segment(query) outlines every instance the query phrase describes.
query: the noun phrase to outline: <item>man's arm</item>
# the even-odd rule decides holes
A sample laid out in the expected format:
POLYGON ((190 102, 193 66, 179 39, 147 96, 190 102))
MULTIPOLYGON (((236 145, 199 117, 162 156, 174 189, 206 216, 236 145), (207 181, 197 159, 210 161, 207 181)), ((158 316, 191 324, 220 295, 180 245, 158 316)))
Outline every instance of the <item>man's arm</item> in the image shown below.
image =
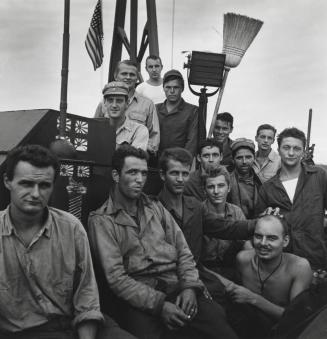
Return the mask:
POLYGON ((122 255, 120 248, 120 244, 114 231, 114 225, 112 219, 108 216, 98 215, 94 215, 89 218, 89 237, 92 250, 99 265, 103 270, 108 284, 113 293, 135 307, 147 310, 153 314, 160 314, 165 300, 165 294, 141 282, 137 281, 129 276, 124 267, 122 255))
POLYGON ((306 259, 298 257, 297 259, 298 259, 296 263, 291 266, 293 272, 294 278, 293 283, 290 290, 290 301, 292 300, 299 294, 309 287, 311 283, 312 279, 312 271, 309 263, 306 259))
POLYGON ((149 142, 149 133, 147 128, 143 125, 139 124, 140 125, 136 128, 131 146, 132 146, 136 148, 140 148, 144 150, 145 151, 147 150, 147 146, 149 142))
POLYGON ((149 98, 149 115, 146 124, 149 131, 149 136, 148 151, 153 152, 157 152, 159 148, 160 138, 160 132, 159 121, 157 113, 156 108, 152 101, 149 98))
POLYGON ((268 315, 278 320, 282 315, 284 311, 284 308, 273 303, 269 301, 260 295, 257 294, 242 286, 232 283, 226 286, 226 291, 235 303, 243 303, 252 305, 256 307, 264 312, 268 315))
POLYGON ((213 237, 228 240, 243 240, 247 239, 253 235, 254 229, 256 223, 256 219, 250 220, 227 220, 223 218, 219 217, 213 213, 205 213, 203 219, 203 228, 204 234, 213 237))
POLYGON ((190 123, 188 127, 186 142, 185 147, 195 158, 197 152, 198 134, 198 109, 194 106, 193 110, 190 123))
POLYGON ((73 288, 74 288, 73 301, 72 299, 74 315, 73 325, 79 328, 80 326, 89 328, 91 327, 82 324, 94 324, 97 322, 103 322, 103 316, 100 311, 100 307, 98 290, 93 268, 89 244, 87 236, 83 226, 79 222, 75 227, 74 243, 76 255, 75 272, 73 288))

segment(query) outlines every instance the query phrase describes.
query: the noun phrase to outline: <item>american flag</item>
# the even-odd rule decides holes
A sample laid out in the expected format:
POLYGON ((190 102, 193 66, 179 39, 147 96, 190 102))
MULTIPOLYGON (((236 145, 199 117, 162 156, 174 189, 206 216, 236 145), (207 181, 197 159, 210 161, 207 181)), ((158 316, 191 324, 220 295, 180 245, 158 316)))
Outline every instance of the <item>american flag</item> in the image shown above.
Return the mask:
POLYGON ((101 66, 103 58, 103 48, 102 44, 103 34, 102 11, 101 6, 101 0, 98 0, 95 9, 88 32, 86 37, 85 44, 87 51, 92 61, 95 70, 101 66))

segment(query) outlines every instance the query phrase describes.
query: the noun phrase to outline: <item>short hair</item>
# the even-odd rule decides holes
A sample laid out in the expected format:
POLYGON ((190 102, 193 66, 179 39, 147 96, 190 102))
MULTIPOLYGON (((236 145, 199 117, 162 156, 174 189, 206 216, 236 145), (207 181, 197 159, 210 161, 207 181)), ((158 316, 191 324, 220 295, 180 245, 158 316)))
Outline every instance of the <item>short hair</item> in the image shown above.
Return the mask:
POLYGON ((223 153, 223 147, 222 143, 219 142, 213 138, 208 138, 200 142, 200 143, 198 147, 198 154, 201 155, 202 150, 204 147, 208 147, 212 148, 213 147, 217 147, 219 149, 221 156, 223 153))
POLYGON ((128 66, 132 66, 136 68, 136 72, 138 70, 138 66, 136 62, 132 60, 128 59, 120 61, 119 61, 116 66, 114 72, 114 77, 116 77, 119 71, 120 66, 123 64, 128 66))
POLYGON ((161 58, 159 56, 152 54, 153 55, 149 55, 146 59, 145 65, 146 65, 148 60, 159 60, 161 65, 162 66, 163 66, 161 58))
POLYGON ((258 136, 260 131, 263 130, 269 130, 273 131, 274 135, 275 138, 275 136, 277 131, 276 128, 269 124, 264 124, 260 125, 257 129, 256 136, 258 136))
POLYGON ((283 235, 284 236, 289 235, 289 230, 288 225, 285 219, 281 215, 265 214, 257 218, 256 225, 260 220, 267 219, 271 219, 278 220, 281 225, 282 225, 283 235))
POLYGON ((5 172, 7 177, 10 182, 14 177, 14 172, 18 162, 22 161, 30 163, 32 166, 40 168, 51 167, 54 169, 55 174, 54 178, 56 178, 58 174, 59 170, 59 163, 58 159, 55 154, 48 149, 40 145, 30 144, 31 145, 20 146, 13 149, 8 153, 6 160, 6 168, 5 172))
POLYGON ((163 82, 163 86, 168 82, 174 80, 178 80, 180 85, 182 88, 183 90, 185 86, 184 81, 185 80, 181 77, 177 75, 170 75, 166 77, 165 76, 163 82))
POLYGON ((303 144, 303 148, 305 148, 306 142, 306 137, 303 131, 300 130, 295 127, 290 127, 292 128, 287 128, 282 131, 278 136, 277 139, 278 146, 279 148, 281 144, 283 139, 288 137, 292 137, 301 140, 303 144))
POLYGON ((168 168, 168 164, 169 160, 179 161, 180 162, 184 165, 190 166, 191 167, 193 161, 193 157, 191 153, 187 150, 183 148, 179 147, 171 147, 173 148, 168 148, 163 151, 160 157, 159 162, 159 169, 161 169, 165 174, 168 168))
POLYGON ((233 123, 234 119, 232 115, 228 112, 225 112, 217 114, 216 120, 219 120, 224 121, 230 124, 230 127, 233 128, 233 123))
POLYGON ((203 182, 205 186, 208 178, 215 178, 219 176, 224 176, 229 187, 230 183, 230 175, 228 171, 225 166, 221 165, 217 166, 219 167, 210 170, 202 176, 203 182))
POLYGON ((130 156, 133 157, 143 160, 148 161, 148 156, 147 152, 142 149, 133 147, 133 146, 127 144, 123 144, 117 149, 115 151, 112 158, 112 168, 118 171, 119 175, 120 174, 125 162, 125 158, 130 156))

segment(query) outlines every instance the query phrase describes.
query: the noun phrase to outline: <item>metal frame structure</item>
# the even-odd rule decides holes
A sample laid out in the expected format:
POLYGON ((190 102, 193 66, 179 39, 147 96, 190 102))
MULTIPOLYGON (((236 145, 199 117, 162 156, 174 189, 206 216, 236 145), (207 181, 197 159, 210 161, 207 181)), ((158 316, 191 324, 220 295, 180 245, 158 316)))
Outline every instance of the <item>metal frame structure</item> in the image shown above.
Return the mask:
POLYGON ((135 61, 138 65, 138 70, 140 70, 140 65, 148 45, 150 54, 159 55, 158 33, 157 26, 156 5, 155 0, 146 0, 147 16, 147 21, 144 27, 141 42, 137 53, 137 36, 138 14, 138 0, 130 0, 130 38, 129 40, 124 29, 125 25, 126 9, 127 0, 116 0, 116 4, 113 35, 111 47, 109 68, 108 81, 109 82, 114 80, 114 71, 117 64, 122 59, 122 47, 124 46, 128 53, 131 60, 135 61))

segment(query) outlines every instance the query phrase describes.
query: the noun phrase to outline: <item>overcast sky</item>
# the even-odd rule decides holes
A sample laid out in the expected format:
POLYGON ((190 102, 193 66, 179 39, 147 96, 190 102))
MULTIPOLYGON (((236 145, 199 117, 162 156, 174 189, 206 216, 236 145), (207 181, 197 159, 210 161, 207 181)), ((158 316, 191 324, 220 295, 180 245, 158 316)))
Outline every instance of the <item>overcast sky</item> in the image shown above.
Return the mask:
MULTIPOLYGON (((264 21, 264 25, 238 67, 230 71, 222 101, 220 111, 229 111, 234 115, 235 121, 232 137, 254 137, 257 126, 263 123, 272 123, 279 131, 286 127, 295 126, 306 132, 309 107, 313 109, 311 141, 316 144, 315 159, 316 163, 327 163, 326 111, 327 107, 327 42, 327 0, 175 0, 174 37, 172 41, 172 26, 173 0, 156 0, 160 53, 166 71, 173 67, 179 69, 187 77, 182 65, 186 60, 181 51, 202 51, 221 52, 223 40, 223 14, 229 12, 247 15, 264 21)), ((0 0, 0 111, 39 108, 59 109, 64 0, 0 0)), ((89 117, 93 116, 97 104, 101 97, 101 90, 108 77, 109 59, 113 25, 115 0, 103 0, 105 60, 102 67, 95 72, 83 44, 97 0, 71 0, 69 81, 68 86, 68 112, 89 117)), ((145 0, 139 0, 139 40, 142 32, 146 17, 145 0)), ((209 98, 208 120, 211 119, 217 96, 209 98)), ((189 101, 196 104, 199 99, 186 89, 183 96, 189 101)), ((126 31, 129 36, 129 13, 126 15, 126 31)))

